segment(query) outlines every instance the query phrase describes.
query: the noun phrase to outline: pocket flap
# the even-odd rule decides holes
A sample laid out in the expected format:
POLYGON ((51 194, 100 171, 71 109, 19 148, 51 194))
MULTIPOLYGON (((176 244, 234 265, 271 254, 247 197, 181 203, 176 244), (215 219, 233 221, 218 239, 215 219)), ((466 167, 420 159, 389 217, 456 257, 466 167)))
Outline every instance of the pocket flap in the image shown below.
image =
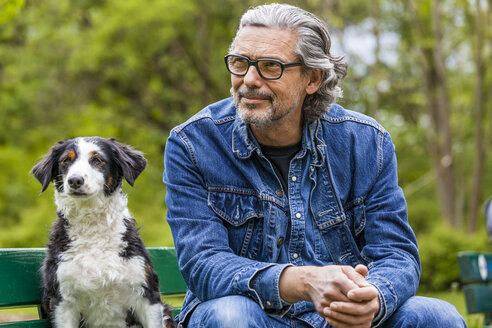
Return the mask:
POLYGON ((254 191, 250 190, 237 189, 231 190, 219 190, 209 189, 208 204, 209 206, 220 218, 234 226, 239 226, 243 224, 251 218, 256 217, 263 217, 262 208, 262 203, 260 199, 254 191))

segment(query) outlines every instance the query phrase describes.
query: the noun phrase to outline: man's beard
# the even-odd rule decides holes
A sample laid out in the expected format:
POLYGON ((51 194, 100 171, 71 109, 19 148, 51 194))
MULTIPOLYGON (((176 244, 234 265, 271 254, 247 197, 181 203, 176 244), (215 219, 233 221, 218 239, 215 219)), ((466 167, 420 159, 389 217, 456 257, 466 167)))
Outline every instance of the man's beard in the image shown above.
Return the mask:
POLYGON ((296 109, 299 103, 298 102, 289 108, 283 103, 278 100, 275 96, 268 93, 262 92, 255 88, 239 90, 235 93, 232 87, 230 91, 233 96, 236 109, 239 116, 245 123, 257 126, 268 126, 286 116, 296 109), (261 97, 265 99, 269 102, 268 108, 258 109, 258 105, 252 104, 244 104, 240 101, 243 96, 250 97, 261 97))

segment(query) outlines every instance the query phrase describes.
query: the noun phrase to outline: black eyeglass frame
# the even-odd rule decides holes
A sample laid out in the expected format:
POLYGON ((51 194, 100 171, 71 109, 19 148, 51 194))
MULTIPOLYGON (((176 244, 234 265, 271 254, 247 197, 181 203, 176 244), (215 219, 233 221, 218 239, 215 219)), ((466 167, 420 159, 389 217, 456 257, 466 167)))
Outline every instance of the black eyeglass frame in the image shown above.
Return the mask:
POLYGON ((302 66, 303 64, 301 61, 285 63, 280 60, 272 58, 259 58, 255 60, 251 60, 249 57, 241 55, 229 54, 224 57, 226 67, 229 72, 234 75, 239 76, 245 76, 248 72, 251 65, 255 67, 260 77, 266 80, 277 80, 281 78, 285 69, 291 67, 302 66), (259 61, 272 61, 277 63, 281 66, 281 71, 279 76, 275 78, 269 78, 264 76, 261 71, 258 65, 259 61), (228 60, 229 57, 237 57, 242 58, 248 61, 248 66, 243 74, 240 74, 232 72, 229 67, 228 60))

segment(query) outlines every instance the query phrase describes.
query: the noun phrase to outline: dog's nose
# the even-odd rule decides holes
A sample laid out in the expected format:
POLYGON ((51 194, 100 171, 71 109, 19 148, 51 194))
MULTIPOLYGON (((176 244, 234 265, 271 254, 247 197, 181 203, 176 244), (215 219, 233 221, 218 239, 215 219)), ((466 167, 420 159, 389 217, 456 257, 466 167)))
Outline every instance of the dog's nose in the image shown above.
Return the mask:
POLYGON ((77 189, 81 187, 84 183, 84 181, 83 177, 79 176, 73 176, 69 178, 68 181, 69 186, 73 189, 77 189))

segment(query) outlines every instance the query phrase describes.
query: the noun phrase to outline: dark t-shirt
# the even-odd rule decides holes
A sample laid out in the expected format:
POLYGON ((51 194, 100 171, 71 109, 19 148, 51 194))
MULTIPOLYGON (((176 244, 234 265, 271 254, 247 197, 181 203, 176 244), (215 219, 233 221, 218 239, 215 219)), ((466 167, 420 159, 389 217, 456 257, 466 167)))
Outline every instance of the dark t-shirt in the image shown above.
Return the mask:
POLYGON ((261 149, 264 155, 272 162, 275 172, 281 183, 283 188, 286 195, 288 195, 288 179, 290 163, 291 159, 298 153, 301 147, 301 142, 293 145, 287 146, 278 147, 274 146, 269 146, 261 145, 261 149))

